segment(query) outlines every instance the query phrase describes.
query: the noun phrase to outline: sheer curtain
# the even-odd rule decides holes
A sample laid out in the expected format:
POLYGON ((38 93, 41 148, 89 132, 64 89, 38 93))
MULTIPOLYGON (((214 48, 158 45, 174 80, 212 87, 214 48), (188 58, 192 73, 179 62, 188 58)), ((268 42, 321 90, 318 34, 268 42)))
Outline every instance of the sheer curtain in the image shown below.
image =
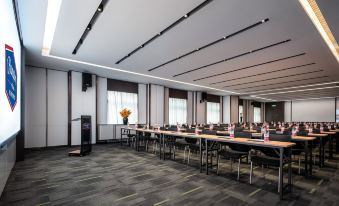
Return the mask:
POLYGON ((254 121, 255 123, 260 122, 261 122, 261 108, 257 107, 254 107, 254 121))
POLYGON ((187 123, 187 100, 185 99, 173 98, 169 98, 169 124, 171 124, 171 125, 179 123, 180 124, 187 123))
POLYGON ((138 95, 134 93, 130 93, 114 91, 108 91, 108 95, 107 116, 107 123, 110 124, 123 124, 123 121, 121 116, 120 115, 120 111, 124 108, 130 109, 132 113, 131 114, 128 119, 130 124, 134 124, 137 122, 138 118, 138 95))
POLYGON ((220 103, 208 102, 207 103, 207 123, 219 123, 220 121, 220 103))

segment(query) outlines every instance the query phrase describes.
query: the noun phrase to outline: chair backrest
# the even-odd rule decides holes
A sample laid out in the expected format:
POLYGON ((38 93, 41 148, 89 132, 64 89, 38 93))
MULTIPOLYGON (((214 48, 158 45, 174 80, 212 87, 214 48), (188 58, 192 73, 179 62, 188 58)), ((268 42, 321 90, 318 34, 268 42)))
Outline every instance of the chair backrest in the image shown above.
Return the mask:
POLYGON ((166 131, 168 129, 165 127, 160 127, 161 132, 162 131, 166 131))
POLYGON ((233 130, 236 132, 242 132, 244 129, 245 128, 237 127, 233 130))
POLYGON ((308 131, 304 130, 302 130, 298 132, 297 135, 302 136, 307 136, 308 135, 308 131))
POLYGON ((195 129, 186 129, 186 131, 184 132, 189 133, 195 133, 195 129))
POLYGON ((316 128, 318 129, 314 129, 313 128, 312 133, 319 134, 320 133, 320 129, 316 128))
POLYGON ((177 127, 170 127, 169 126, 168 131, 177 131, 177 127))
POLYGON ((289 135, 285 135, 273 134, 269 136, 269 140, 272 141, 277 141, 286 142, 290 142, 291 140, 291 136, 289 135))
POLYGON ((252 134, 248 132, 234 132, 235 137, 238 138, 236 137, 245 138, 249 138, 249 140, 252 136, 252 134))
POLYGON ((217 134, 217 131, 213 130, 202 130, 202 134, 215 135, 217 134))

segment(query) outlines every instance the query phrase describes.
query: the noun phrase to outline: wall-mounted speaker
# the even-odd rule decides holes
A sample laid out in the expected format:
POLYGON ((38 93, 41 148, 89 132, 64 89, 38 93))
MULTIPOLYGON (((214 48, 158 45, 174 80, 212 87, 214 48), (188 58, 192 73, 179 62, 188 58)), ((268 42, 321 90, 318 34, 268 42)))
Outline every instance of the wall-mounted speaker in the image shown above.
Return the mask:
POLYGON ((84 91, 86 91, 88 87, 92 87, 92 74, 86 73, 82 73, 82 91, 86 92, 84 91))
POLYGON ((201 94, 201 98, 200 103, 207 101, 207 93, 206 92, 202 92, 201 94))

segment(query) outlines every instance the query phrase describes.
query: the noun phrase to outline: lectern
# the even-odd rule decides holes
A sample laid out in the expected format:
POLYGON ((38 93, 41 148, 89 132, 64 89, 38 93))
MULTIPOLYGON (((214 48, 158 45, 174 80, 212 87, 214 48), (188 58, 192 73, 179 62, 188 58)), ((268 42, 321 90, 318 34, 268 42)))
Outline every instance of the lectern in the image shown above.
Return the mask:
POLYGON ((82 115, 80 119, 73 120, 76 121, 81 120, 81 126, 80 124, 81 132, 81 145, 80 149, 69 152, 69 155, 82 156, 86 155, 90 153, 92 149, 91 138, 92 134, 91 127, 92 129, 91 120, 91 116, 86 115, 82 115))

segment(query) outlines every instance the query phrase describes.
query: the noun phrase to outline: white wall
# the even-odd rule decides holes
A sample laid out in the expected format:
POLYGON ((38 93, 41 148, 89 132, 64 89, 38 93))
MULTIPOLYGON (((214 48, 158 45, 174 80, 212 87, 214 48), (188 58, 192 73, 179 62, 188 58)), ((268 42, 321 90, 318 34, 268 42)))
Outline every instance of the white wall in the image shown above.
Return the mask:
POLYGON ((0 197, 1 195, 3 190, 6 184, 7 180, 14 165, 16 160, 16 141, 15 139, 10 142, 3 148, 0 148, 0 197))
POLYGON ((46 96, 46 70, 44 69, 26 67, 26 71, 25 100, 25 148, 40 147, 45 147, 46 145, 46 96))
POLYGON ((147 85, 143 84, 139 84, 138 87, 138 122, 141 124, 146 124, 147 110, 147 85))
POLYGON ((164 86, 156 85, 151 84, 150 105, 150 123, 151 125, 158 124, 164 124, 164 86))
POLYGON ((304 121, 325 122, 334 122, 335 120, 335 100, 334 98, 332 99, 324 99, 314 100, 296 101, 292 101, 292 121, 304 121))
MULTIPOLYGON (((78 72, 72 72, 72 83, 71 87, 72 93, 72 109, 71 120, 82 117, 80 115, 90 115, 92 123, 92 143, 95 144, 96 142, 96 76, 92 74, 92 87, 87 89, 86 93, 82 91, 82 73, 78 72)), ((81 145, 81 134, 80 125, 81 121, 72 121, 71 144, 74 145, 81 145)))
POLYGON ((284 121, 286 122, 290 122, 292 121, 291 112, 291 108, 292 102, 290 101, 286 102, 284 104, 284 121))
POLYGON ((193 93, 192 91, 188 91, 187 94, 187 122, 188 124, 192 124, 194 123, 193 120, 193 93))
POLYGON ((202 123, 206 123, 206 102, 204 102, 200 103, 202 92, 198 92, 196 93, 197 97, 197 109, 196 120, 198 124, 202 123))
POLYGON ((231 110, 230 105, 230 96, 224 96, 222 97, 223 99, 223 123, 229 123, 231 122, 230 117, 231 110))
POLYGON ((107 124, 107 105, 108 101, 107 96, 107 78, 97 77, 97 123, 100 124, 107 124))
POLYGON ((68 145, 68 77, 67 72, 64 72, 52 70, 47 70, 47 138, 47 146, 51 146, 68 145))

